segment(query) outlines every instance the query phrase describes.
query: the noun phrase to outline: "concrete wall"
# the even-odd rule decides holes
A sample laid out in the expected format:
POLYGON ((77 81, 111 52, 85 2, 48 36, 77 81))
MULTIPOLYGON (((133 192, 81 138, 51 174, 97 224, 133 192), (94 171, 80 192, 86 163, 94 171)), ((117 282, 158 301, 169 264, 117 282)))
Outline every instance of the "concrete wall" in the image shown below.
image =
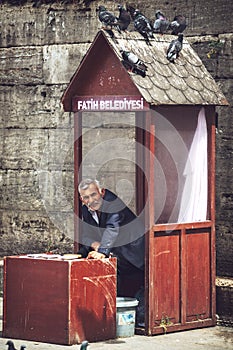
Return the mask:
MULTIPOLYGON (((73 116, 63 112, 60 102, 63 93, 95 35, 101 26, 96 15, 96 7, 100 4, 104 4, 111 10, 116 12, 116 1, 58 1, 45 1, 35 2, 25 1, 18 5, 16 1, 3 1, 0 5, 1 28, 0 33, 0 174, 1 187, 0 192, 0 256, 52 250, 62 252, 72 251, 73 227, 73 116)), ((216 212, 217 246, 217 271, 219 275, 232 276, 232 249, 233 235, 232 228, 233 216, 232 203, 233 183, 231 179, 233 154, 232 147, 233 63, 232 2, 220 0, 191 1, 152 1, 146 0, 130 2, 134 6, 140 8, 148 17, 153 18, 155 9, 162 9, 170 19, 177 13, 184 13, 188 20, 188 27, 185 32, 187 38, 198 53, 209 71, 218 83, 230 103, 229 107, 218 108, 219 118, 217 134, 216 212), (212 52, 210 44, 221 42, 212 52)), ((85 140, 84 150, 88 155, 100 142, 115 139, 117 134, 127 142, 129 153, 134 149, 134 131, 131 126, 132 116, 123 116, 113 123, 111 117, 101 121, 92 116, 84 125, 85 140)), ((131 206, 134 206, 130 183, 133 188, 134 166, 128 155, 125 159, 103 164, 99 170, 98 175, 105 185, 125 195, 131 206), (115 169, 126 170, 123 177, 115 169), (123 190, 129 188, 128 193, 123 190)), ((92 170, 90 161, 88 170, 92 170)))

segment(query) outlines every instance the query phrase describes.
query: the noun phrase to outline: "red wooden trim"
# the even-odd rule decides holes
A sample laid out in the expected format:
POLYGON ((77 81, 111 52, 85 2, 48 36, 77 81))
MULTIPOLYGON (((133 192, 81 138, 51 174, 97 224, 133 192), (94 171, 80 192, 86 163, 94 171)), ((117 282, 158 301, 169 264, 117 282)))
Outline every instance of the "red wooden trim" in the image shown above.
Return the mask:
POLYGON ((213 108, 209 108, 206 113, 207 126, 208 130, 208 173, 209 195, 209 210, 210 220, 215 223, 215 160, 216 150, 215 138, 216 140, 215 133, 215 111, 213 108))
POLYGON ((185 228, 181 228, 180 245, 180 252, 181 256, 180 263, 180 294, 181 292, 180 299, 180 318, 181 324, 185 324, 186 322, 186 316, 187 296, 186 292, 187 288, 186 281, 187 281, 187 277, 186 272, 187 272, 186 265, 186 256, 187 252, 186 245, 186 235, 185 228))
POLYGON ((82 164, 82 113, 79 112, 74 114, 74 245, 73 249, 75 253, 78 251, 79 247, 79 221, 81 217, 81 209, 80 205, 78 189, 78 185, 82 175, 81 162, 82 164))
POLYGON ((212 222, 210 239, 210 279, 211 301, 211 315, 216 325, 216 288, 215 284, 216 274, 216 251, 215 240, 216 242, 215 233, 215 186, 216 188, 215 179, 215 169, 216 147, 216 142, 215 127, 216 129, 215 109, 213 106, 206 107, 206 117, 208 133, 208 212, 209 218, 212 222))
MULTIPOLYGON (((151 222, 151 212, 150 208, 151 192, 153 193, 152 180, 149 176, 150 172, 150 159, 149 155, 150 145, 150 141, 149 133, 151 122, 151 114, 152 113, 148 112, 143 114, 144 120, 142 121, 143 135, 143 145, 145 148, 143 149, 144 167, 144 177, 143 175, 145 194, 144 200, 145 210, 145 214, 146 228, 151 222)), ((151 233, 150 228, 146 236, 146 243, 145 266, 145 310, 150 310, 151 300, 153 298, 153 294, 154 288, 151 292, 151 274, 154 269, 150 266, 151 262, 151 253, 153 256, 153 244, 151 244, 151 237, 152 231, 151 233)), ((153 319, 152 321, 152 316, 150 312, 145 312, 145 329, 149 332, 152 327, 153 319)))
POLYGON ((136 112, 135 115, 136 127, 135 131, 136 139, 136 184, 135 188, 136 194, 135 192, 136 204, 136 212, 138 216, 142 211, 144 207, 146 198, 147 198, 147 186, 145 183, 145 165, 144 161, 145 161, 143 149, 144 143, 144 124, 145 120, 144 113, 142 112, 136 112))
MULTIPOLYGON (((167 326, 166 333, 168 333, 178 331, 194 329, 207 327, 212 326, 216 325, 215 324, 212 319, 204 319, 206 320, 187 322, 184 324, 176 324, 167 326)), ((153 327, 151 334, 147 334, 147 335, 151 335, 164 334, 165 332, 163 327, 153 327)))
POLYGON ((159 224, 153 225, 152 229, 154 232, 165 231, 170 231, 186 229, 206 228, 211 228, 212 226, 212 222, 208 220, 207 221, 201 222, 197 221, 199 222, 183 223, 177 223, 159 224))
POLYGON ((215 325, 217 321, 216 316, 216 245, 216 240, 215 225, 213 222, 210 239, 211 255, 211 260, 210 264, 211 272, 210 270, 211 279, 210 284, 211 282, 211 287, 210 285, 212 295, 211 302, 211 313, 213 320, 214 318, 215 325))
MULTIPOLYGON (((155 268, 154 265, 154 258, 155 250, 154 252, 155 247, 154 242, 154 233, 151 229, 154 223, 154 189, 155 185, 154 178, 154 171, 155 163, 154 165, 155 153, 155 126, 152 120, 152 111, 146 113, 146 121, 145 142, 146 146, 147 158, 146 172, 148 179, 148 196, 147 200, 148 206, 148 215, 149 213, 148 221, 150 230, 149 237, 149 255, 148 260, 149 274, 147 277, 149 280, 149 290, 150 288, 149 297, 149 310, 153 304, 154 292, 155 294, 158 287, 156 284, 157 280, 154 280, 153 276, 153 272, 155 268), (151 283, 152 279, 154 283, 152 288, 151 283)), ((154 325, 154 316, 153 312, 149 312, 148 323, 148 329, 151 330, 154 325)))
MULTIPOLYGON (((144 222, 146 228, 149 219, 148 206, 146 204, 148 193, 148 185, 146 175, 148 172, 148 160, 145 151, 146 144, 145 143, 145 129, 146 119, 145 112, 136 112, 135 117, 136 131, 135 129, 136 141, 136 187, 135 185, 136 210, 137 216, 144 211, 144 222)), ((149 261, 150 247, 149 232, 146 232, 145 235, 145 310, 149 310, 150 285, 148 275, 149 277, 149 261)), ((145 329, 148 329, 149 317, 147 311, 145 314, 145 329)))
POLYGON ((7 290, 6 289, 7 270, 7 267, 8 257, 4 257, 3 275, 3 296, 4 294, 3 303, 3 320, 2 329, 4 330, 6 327, 6 320, 7 322, 6 317, 7 317, 6 314, 6 298, 5 298, 7 290))
POLYGON ((154 196, 154 190, 155 186, 154 177, 154 169, 155 165, 154 161, 155 157, 155 126, 156 125, 152 124, 150 126, 150 136, 149 134, 150 140, 150 147, 149 152, 150 150, 149 156, 150 154, 150 158, 149 167, 150 165, 149 172, 149 189, 148 193, 149 197, 150 213, 150 227, 153 227, 154 223, 154 211, 155 213, 154 204, 155 199, 154 196))
POLYGON ((211 261, 210 265, 211 271, 210 270, 211 280, 211 291, 212 295, 211 302, 212 300, 211 309, 211 313, 216 325, 216 288, 215 284, 216 276, 216 247, 215 224, 215 194, 216 196, 215 189, 216 186, 215 181, 215 173, 216 145, 215 122, 216 122, 215 117, 215 110, 211 108, 211 115, 209 119, 209 172, 210 190, 209 188, 210 194, 210 218, 212 222, 212 230, 210 239, 211 255, 211 261))

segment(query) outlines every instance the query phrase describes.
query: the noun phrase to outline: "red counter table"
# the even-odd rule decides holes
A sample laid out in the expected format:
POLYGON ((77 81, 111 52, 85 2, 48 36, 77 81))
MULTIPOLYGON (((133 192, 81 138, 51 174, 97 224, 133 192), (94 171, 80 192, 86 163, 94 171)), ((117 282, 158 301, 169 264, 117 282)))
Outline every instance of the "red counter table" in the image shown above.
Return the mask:
POLYGON ((3 337, 69 345, 80 343, 84 340, 93 341, 100 341, 115 338, 116 334, 116 259, 91 260, 83 259, 70 260, 35 258, 20 256, 11 256, 4 259, 4 292, 3 315, 3 337))

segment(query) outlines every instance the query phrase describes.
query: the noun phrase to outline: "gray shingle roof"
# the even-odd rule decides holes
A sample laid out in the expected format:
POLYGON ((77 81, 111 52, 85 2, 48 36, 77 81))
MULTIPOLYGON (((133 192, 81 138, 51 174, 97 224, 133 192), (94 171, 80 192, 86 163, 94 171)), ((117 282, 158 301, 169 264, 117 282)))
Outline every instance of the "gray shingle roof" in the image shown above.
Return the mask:
POLYGON ((116 40, 113 40, 106 31, 102 31, 114 51, 122 61, 120 50, 131 51, 147 64, 148 70, 145 77, 129 72, 134 83, 146 101, 152 105, 160 105, 164 104, 169 105, 177 104, 208 105, 228 105, 227 100, 220 90, 217 84, 205 67, 200 58, 185 38, 183 41, 183 48, 178 59, 173 63, 169 62, 166 57, 166 51, 172 39, 177 38, 173 35, 167 35, 154 34, 155 39, 151 39, 151 46, 148 46, 142 36, 136 32, 129 32, 120 34, 114 30, 116 40))

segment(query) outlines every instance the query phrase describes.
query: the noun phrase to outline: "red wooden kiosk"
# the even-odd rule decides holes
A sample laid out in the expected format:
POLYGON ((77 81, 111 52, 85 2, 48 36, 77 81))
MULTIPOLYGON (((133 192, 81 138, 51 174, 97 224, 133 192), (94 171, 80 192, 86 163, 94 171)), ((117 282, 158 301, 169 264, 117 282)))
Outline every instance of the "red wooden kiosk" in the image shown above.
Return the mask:
MULTIPOLYGON (((62 100, 64 110, 74 113, 75 140, 74 149, 75 175, 75 210, 78 218, 79 209, 77 185, 82 175, 82 113, 91 111, 112 112, 126 111, 135 112, 136 150, 136 202, 137 214, 143 218, 146 229, 146 297, 145 305, 146 311, 145 327, 136 329, 139 334, 153 335, 168 332, 216 325, 215 310, 215 122, 216 116, 215 105, 227 105, 227 101, 195 52, 185 39, 179 59, 173 64, 166 59, 166 49, 174 36, 169 35, 157 36, 151 40, 151 45, 147 45, 138 33, 116 34, 114 40, 103 31, 99 31, 64 93, 62 100), (121 54, 121 49, 135 53, 147 66, 146 77, 128 70, 124 64, 121 54)), ((79 226, 77 223, 75 240, 78 245, 79 226)))

